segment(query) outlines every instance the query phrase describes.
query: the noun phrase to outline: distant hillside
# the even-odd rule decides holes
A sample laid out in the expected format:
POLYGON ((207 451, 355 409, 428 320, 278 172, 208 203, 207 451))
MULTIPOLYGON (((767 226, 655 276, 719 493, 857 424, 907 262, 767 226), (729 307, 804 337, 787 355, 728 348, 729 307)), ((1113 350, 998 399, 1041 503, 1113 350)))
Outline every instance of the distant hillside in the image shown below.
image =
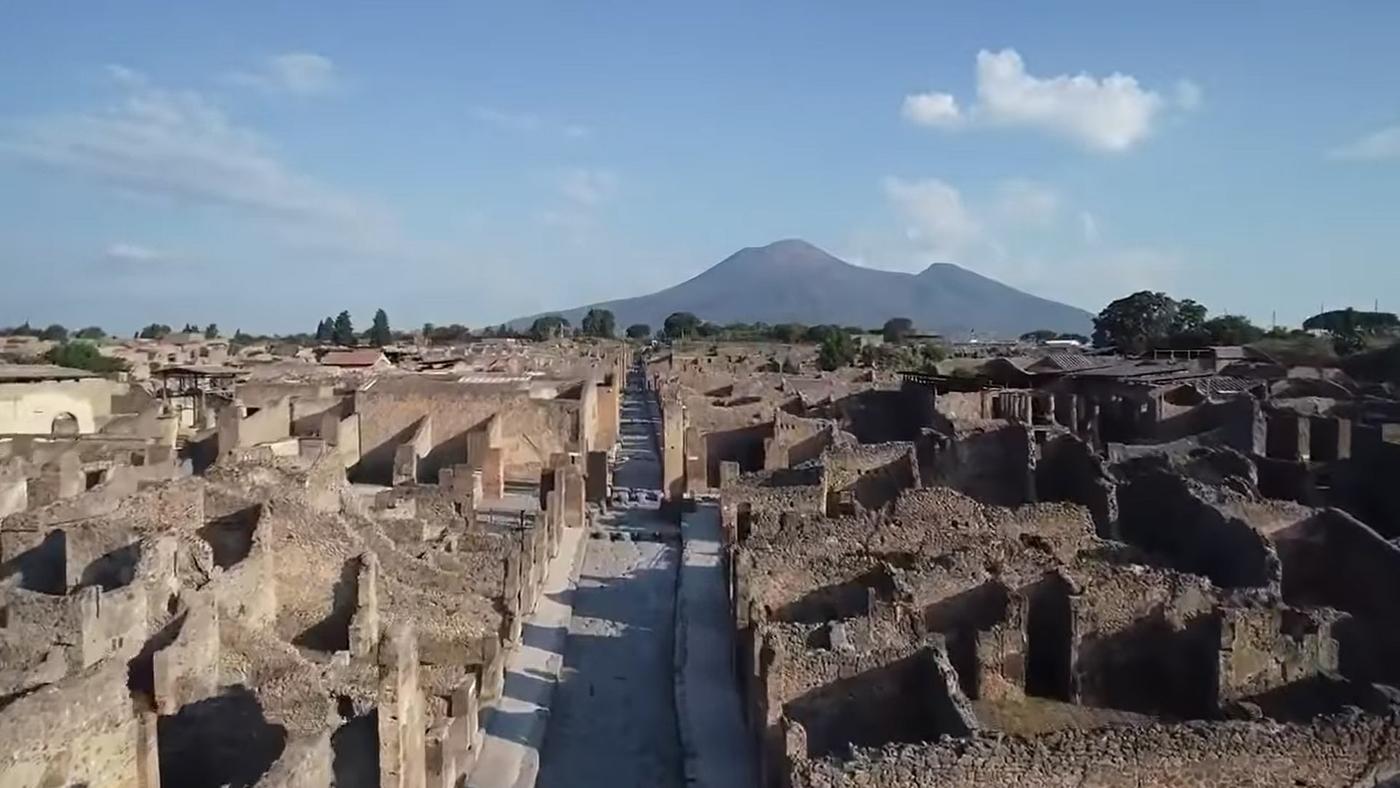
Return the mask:
MULTIPOLYGON (((619 333, 629 325, 642 322, 658 330, 668 315, 683 310, 715 323, 748 322, 856 325, 874 329, 892 317, 909 317, 920 330, 959 338, 975 333, 1009 338, 1037 329, 1089 334, 1093 316, 1081 309, 1033 296, 949 263, 935 263, 917 275, 854 266, 802 240, 783 240, 761 247, 746 247, 691 279, 656 293, 546 313, 564 315, 576 328, 589 307, 602 307, 614 312, 619 333)), ((513 326, 526 328, 537 315, 512 321, 513 326)))

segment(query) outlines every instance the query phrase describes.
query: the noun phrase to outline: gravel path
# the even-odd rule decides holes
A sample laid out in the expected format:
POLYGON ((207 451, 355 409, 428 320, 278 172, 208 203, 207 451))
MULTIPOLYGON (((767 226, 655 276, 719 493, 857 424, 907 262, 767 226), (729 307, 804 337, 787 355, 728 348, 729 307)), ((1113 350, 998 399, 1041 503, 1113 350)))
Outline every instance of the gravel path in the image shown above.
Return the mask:
MULTIPOLYGON (((646 502, 612 512, 591 539, 575 595, 561 680, 555 691, 537 784, 545 788, 666 788, 683 786, 673 687, 673 636, 678 548, 676 527, 662 522, 646 502)), ((618 487, 658 489, 660 476, 649 421, 655 418, 655 406, 640 389, 629 388, 624 396, 621 451, 615 477, 618 487)))

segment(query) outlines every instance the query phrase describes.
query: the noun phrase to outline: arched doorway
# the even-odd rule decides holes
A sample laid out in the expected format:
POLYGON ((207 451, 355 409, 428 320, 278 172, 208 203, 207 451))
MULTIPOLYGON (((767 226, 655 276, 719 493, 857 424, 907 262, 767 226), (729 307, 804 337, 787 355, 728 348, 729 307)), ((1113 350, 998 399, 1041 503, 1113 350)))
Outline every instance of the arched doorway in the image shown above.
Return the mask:
POLYGON ((80 434, 80 430, 78 420, 73 414, 65 412, 57 415, 52 422, 51 431, 51 435, 55 437, 74 437, 80 434))

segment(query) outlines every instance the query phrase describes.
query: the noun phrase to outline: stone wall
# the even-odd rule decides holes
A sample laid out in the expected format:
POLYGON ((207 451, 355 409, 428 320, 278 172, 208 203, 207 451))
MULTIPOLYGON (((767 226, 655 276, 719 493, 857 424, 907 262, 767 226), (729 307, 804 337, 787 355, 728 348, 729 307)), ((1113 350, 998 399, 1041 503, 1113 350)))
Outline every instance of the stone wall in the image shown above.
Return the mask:
POLYGON ((1120 538, 1161 558, 1177 569, 1202 575, 1223 587, 1277 587, 1281 573, 1279 560, 1267 538, 1245 522, 1207 500, 1182 476, 1163 469, 1149 469, 1132 475, 1116 492, 1120 510, 1118 534, 1120 538))
POLYGON ((961 425, 941 449, 936 452, 931 468, 933 483, 953 488, 983 502, 1004 505, 1012 505, 1032 500, 1034 493, 1034 467, 1033 446, 1026 425, 1000 422, 990 422, 985 424, 961 425))
POLYGON ((1394 719, 1373 717, 1298 725, 1247 723, 1160 725, 1063 732, 1034 738, 990 737, 856 752, 854 758, 843 762, 832 759, 800 762, 792 783, 795 788, 853 788, 860 786, 903 788, 937 785, 958 788, 977 786, 1037 786, 1043 788, 1106 788, 1131 785, 1143 788, 1213 787, 1266 788, 1307 785, 1319 788, 1355 788, 1388 785, 1400 774, 1400 731, 1394 719))
POLYGON ((110 786, 114 788, 158 788, 160 781, 155 764, 156 748, 154 714, 134 710, 127 687, 125 662, 113 659, 19 698, 0 711, 0 784, 8 788, 49 788, 53 786, 110 786))
POLYGON ((390 629, 379 648, 379 681, 377 701, 380 757, 379 788, 426 788, 425 737, 426 725, 424 702, 419 686, 419 660, 416 635, 410 627, 401 626, 390 629))
POLYGON ((54 421, 61 416, 70 415, 76 420, 78 434, 94 433, 112 413, 112 396, 125 392, 126 385, 99 378, 89 379, 0 384, 0 435, 9 434, 49 435, 54 433, 54 421))
POLYGON ((425 478, 435 478, 440 468, 468 461, 468 434, 484 426, 490 416, 499 416, 500 444, 505 470, 512 478, 533 479, 552 453, 577 449, 579 442, 579 401, 534 400, 522 392, 484 391, 478 386, 417 378, 408 380, 380 379, 356 392, 354 410, 360 417, 361 462, 354 470, 354 478, 386 484, 391 478, 394 450, 409 437, 422 417, 432 416, 434 440, 431 450, 421 459, 419 473, 425 478))

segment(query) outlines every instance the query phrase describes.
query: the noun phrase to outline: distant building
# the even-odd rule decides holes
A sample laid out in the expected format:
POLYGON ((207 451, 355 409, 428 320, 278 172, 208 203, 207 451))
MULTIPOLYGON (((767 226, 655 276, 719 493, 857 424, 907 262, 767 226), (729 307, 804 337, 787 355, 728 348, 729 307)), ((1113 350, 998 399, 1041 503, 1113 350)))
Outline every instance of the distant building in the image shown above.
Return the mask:
POLYGON ((321 365, 352 369, 384 369, 392 366, 382 351, 376 348, 360 348, 349 350, 335 350, 325 353, 320 360, 321 365))
POLYGON ((51 365, 26 365, 0 365, 0 434, 76 436, 95 432, 111 416, 113 395, 126 387, 90 372, 51 365))

